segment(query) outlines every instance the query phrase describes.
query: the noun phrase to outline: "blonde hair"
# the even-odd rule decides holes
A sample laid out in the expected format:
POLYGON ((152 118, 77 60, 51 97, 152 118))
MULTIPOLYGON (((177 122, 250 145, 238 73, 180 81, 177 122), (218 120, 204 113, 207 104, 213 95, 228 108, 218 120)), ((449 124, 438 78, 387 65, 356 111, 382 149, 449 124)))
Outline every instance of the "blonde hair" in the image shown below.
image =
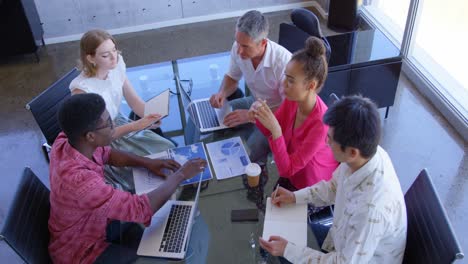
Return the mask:
POLYGON ((116 40, 106 31, 99 29, 95 29, 87 32, 83 35, 80 41, 80 59, 78 62, 78 68, 88 77, 93 77, 96 75, 97 69, 95 65, 88 61, 87 55, 95 56, 97 48, 105 41, 109 39, 116 45, 116 40))

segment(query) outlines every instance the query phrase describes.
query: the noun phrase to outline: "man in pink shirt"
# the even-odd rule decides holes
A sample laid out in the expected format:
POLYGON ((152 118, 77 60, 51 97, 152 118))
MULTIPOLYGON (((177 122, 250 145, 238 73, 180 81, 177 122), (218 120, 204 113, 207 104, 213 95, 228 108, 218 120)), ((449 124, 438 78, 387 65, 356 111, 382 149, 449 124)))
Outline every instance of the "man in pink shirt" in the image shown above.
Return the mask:
POLYGON ((105 107, 105 102, 99 95, 90 93, 86 94, 75 95, 63 103, 59 111, 58 118, 63 132, 59 134, 52 147, 50 159, 50 183, 51 187, 50 200, 51 208, 49 222, 50 239, 49 252, 54 263, 92 263, 110 246, 106 241, 106 229, 109 223, 113 220, 142 223, 147 226, 150 224, 152 215, 168 200, 181 181, 190 178, 203 171, 206 166, 206 161, 201 159, 193 159, 181 166, 173 160, 155 160, 123 152, 109 147, 114 131, 114 125, 105 107), (155 174, 168 178, 160 188, 143 195, 136 195, 116 189, 105 183, 104 174, 104 168, 106 164, 117 166, 137 166, 146 168, 155 174), (176 172, 170 175, 163 173, 162 169, 168 169, 176 172))

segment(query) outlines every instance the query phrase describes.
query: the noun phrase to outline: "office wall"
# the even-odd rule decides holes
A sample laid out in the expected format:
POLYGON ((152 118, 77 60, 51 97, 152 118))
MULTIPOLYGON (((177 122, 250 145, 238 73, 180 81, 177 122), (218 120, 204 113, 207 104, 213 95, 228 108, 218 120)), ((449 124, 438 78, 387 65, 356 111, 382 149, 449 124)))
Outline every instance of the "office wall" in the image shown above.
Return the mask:
POLYGON ((52 38, 58 38, 73 35, 80 34, 92 28, 103 28, 109 30, 123 28, 139 27, 141 25, 152 24, 194 17, 200 17, 231 12, 241 10, 257 8, 271 7, 304 2, 315 2, 321 4, 329 0, 314 0, 310 1, 290 0, 34 0, 36 4, 45 33, 46 40, 52 38))

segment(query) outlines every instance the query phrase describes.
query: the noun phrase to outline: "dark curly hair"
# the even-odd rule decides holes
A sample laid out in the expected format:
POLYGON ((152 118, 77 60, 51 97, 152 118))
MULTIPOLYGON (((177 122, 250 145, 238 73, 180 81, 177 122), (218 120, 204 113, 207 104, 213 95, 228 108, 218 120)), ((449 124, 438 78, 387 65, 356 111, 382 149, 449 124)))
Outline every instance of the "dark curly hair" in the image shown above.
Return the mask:
POLYGON ((100 95, 92 93, 81 94, 73 95, 62 103, 58 112, 58 118, 59 124, 62 130, 67 136, 71 143, 76 143, 80 137, 90 131, 93 131, 97 126, 102 115, 106 108, 105 101, 100 95))

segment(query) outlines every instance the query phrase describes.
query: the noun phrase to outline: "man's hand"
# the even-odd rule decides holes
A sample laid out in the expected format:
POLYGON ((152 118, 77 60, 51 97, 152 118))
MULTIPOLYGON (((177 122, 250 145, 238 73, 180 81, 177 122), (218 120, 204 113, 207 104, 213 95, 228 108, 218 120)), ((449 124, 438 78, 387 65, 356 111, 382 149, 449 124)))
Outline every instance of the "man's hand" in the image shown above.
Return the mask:
POLYGON ((182 174, 184 179, 189 179, 200 173, 204 171, 207 166, 207 164, 206 160, 200 158, 196 158, 188 161, 181 166, 178 172, 182 174))
POLYGON ((249 110, 245 109, 239 109, 234 111, 233 111, 226 115, 223 122, 224 124, 225 125, 229 127, 234 127, 239 125, 244 124, 249 122, 249 110))
POLYGON ((271 201, 273 204, 279 207, 282 205, 280 204, 286 204, 295 203, 296 201, 296 199, 294 193, 280 186, 273 192, 272 197, 274 197, 271 201))
POLYGON ((284 254, 285 249, 288 242, 287 240, 279 236, 270 236, 269 240, 267 241, 261 238, 260 236, 259 241, 260 246, 274 256, 283 256, 284 254))
POLYGON ((255 110, 253 110, 255 114, 255 119, 257 119, 263 126, 269 130, 273 137, 275 139, 281 136, 282 134, 281 126, 279 125, 278 121, 272 111, 267 104, 263 101, 261 105, 257 106, 255 110))
POLYGON ((212 107, 216 108, 220 108, 224 105, 225 97, 223 93, 221 92, 217 92, 219 93, 213 94, 210 98, 210 103, 212 107))
POLYGON ((149 170, 154 174, 163 177, 168 177, 168 175, 167 170, 171 171, 175 171, 179 169, 181 167, 179 163, 171 159, 153 159, 148 163, 147 168, 149 170))

